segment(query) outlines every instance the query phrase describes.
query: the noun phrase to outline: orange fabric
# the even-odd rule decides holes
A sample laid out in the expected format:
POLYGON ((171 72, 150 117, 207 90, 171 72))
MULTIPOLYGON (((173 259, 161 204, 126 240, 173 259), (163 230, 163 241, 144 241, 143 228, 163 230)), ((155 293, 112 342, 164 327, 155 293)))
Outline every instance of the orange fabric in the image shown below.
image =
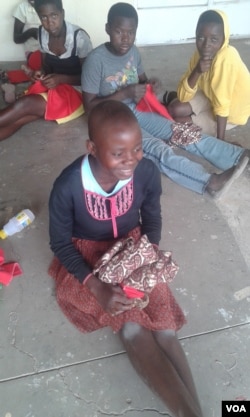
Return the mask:
POLYGON ((137 103, 136 108, 138 111, 147 112, 160 114, 162 116, 172 121, 173 121, 173 118, 172 118, 164 105, 160 103, 153 91, 152 85, 148 84, 147 86, 146 93, 142 99, 137 103))
POLYGON ((47 120, 55 120, 64 118, 68 116, 77 110, 82 104, 82 98, 81 93, 74 89, 71 85, 65 84, 60 84, 56 87, 52 89, 47 89, 39 80, 30 86, 26 94, 39 94, 47 91, 48 95, 46 109, 44 118, 47 120))

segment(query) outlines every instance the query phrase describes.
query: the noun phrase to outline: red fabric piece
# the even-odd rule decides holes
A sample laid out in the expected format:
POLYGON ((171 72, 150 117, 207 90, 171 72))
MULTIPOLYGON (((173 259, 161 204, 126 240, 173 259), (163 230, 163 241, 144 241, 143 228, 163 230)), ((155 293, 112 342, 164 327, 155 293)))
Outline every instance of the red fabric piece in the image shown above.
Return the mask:
POLYGON ((37 71, 41 69, 42 65, 42 56, 41 51, 37 50, 38 51, 31 52, 28 57, 27 60, 28 67, 32 69, 33 71, 37 71))
POLYGON ((10 71, 6 71, 8 78, 9 82, 13 84, 16 84, 24 82, 30 81, 30 78, 28 77, 27 76, 23 70, 12 70, 10 71))
POLYGON ((47 103, 45 115, 45 120, 55 120, 63 118, 68 116, 78 109, 82 102, 82 96, 80 92, 74 89, 71 85, 65 84, 60 84, 52 89, 47 89, 40 81, 36 81, 28 89, 26 94, 37 94, 45 92, 49 93, 48 94, 47 103))
POLYGON ((145 294, 144 293, 144 292, 138 290, 132 287, 122 285, 122 283, 120 284, 123 290, 128 298, 143 298, 145 294))
POLYGON ((1 248, 0 251, 0 283, 4 285, 9 285, 12 280, 15 276, 21 275, 23 272, 19 264, 15 262, 8 263, 4 263, 4 252, 1 248))
POLYGON ((46 92, 49 90, 39 81, 37 81, 30 85, 26 93, 27 95, 32 94, 39 94, 41 93, 46 92))
POLYGON ((170 115, 165 106, 162 103, 161 104, 153 91, 152 85, 148 84, 147 84, 146 88, 146 92, 143 98, 137 103, 136 108, 139 111, 145 112, 156 113, 172 121, 173 121, 173 119, 170 115))
MULTIPOLYGON (((30 79, 23 70, 8 70, 10 71, 6 71, 8 78, 9 82, 13 84, 16 84, 30 81, 30 79)), ((34 71, 37 71, 41 69, 42 65, 42 56, 41 52, 38 50, 30 53, 27 59, 27 64, 30 69, 34 71)))

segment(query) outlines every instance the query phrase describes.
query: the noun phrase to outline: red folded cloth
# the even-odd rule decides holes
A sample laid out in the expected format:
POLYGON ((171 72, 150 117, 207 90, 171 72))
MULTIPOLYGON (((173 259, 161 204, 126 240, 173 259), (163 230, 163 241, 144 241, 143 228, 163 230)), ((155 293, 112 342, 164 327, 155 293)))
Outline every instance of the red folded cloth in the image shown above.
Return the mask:
POLYGON ((11 71, 6 71, 9 82, 13 84, 17 84, 19 83, 26 82, 30 81, 30 79, 25 73, 23 70, 9 70, 11 71))
POLYGON ((48 93, 46 110, 45 115, 45 120, 55 120, 67 117, 79 108, 82 104, 82 96, 80 92, 75 89, 70 85, 66 84, 58 84, 55 88, 49 89, 44 86, 41 81, 36 81, 27 90, 26 94, 37 94, 41 93, 46 92, 48 93))
MULTIPOLYGON (((10 83, 15 84, 31 81, 30 77, 21 69, 22 70, 10 70, 6 71, 8 79, 10 83)), ((40 51, 34 51, 29 54, 27 61, 28 66, 31 70, 36 71, 41 69, 42 65, 42 55, 40 51)))
POLYGON ((156 113, 172 121, 173 121, 173 119, 170 115, 165 106, 161 103, 160 102, 157 97, 153 91, 152 85, 148 84, 147 83, 146 92, 143 98, 137 103, 136 108, 138 110, 144 112, 156 113))
POLYGON ((30 68, 35 71, 40 70, 42 66, 42 55, 41 51, 37 50, 38 51, 31 52, 28 57, 27 59, 27 63, 29 67, 30 68))
POLYGON ((8 263, 4 263, 4 252, 0 247, 0 284, 6 285, 6 286, 10 284, 10 283, 14 277, 22 274, 23 272, 19 264, 15 262, 8 263))

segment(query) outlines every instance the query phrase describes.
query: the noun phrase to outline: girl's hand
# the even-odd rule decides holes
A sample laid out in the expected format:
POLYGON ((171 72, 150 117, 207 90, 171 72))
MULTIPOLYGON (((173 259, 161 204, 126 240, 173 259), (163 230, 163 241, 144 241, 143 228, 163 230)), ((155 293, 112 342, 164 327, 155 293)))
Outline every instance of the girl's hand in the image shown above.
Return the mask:
POLYGON ((162 86, 161 81, 157 78, 151 77, 153 78, 150 78, 148 82, 149 82, 149 83, 152 87, 153 90, 156 95, 160 93, 161 92, 161 88, 162 86))
POLYGON ((42 79, 43 75, 43 71, 39 70, 35 71, 34 71, 31 77, 31 80, 34 82, 42 79))
POLYGON ((53 89, 54 88, 61 83, 61 75, 59 74, 49 74, 41 77, 40 80, 45 87, 49 89, 53 89))
POLYGON ((131 98, 135 103, 138 103, 145 94, 146 92, 146 84, 131 84, 126 87, 125 88, 127 94, 127 98, 131 98))
POLYGON ((113 316, 120 314, 133 308, 134 307, 134 303, 133 299, 127 298, 121 287, 117 285, 108 284, 104 283, 94 276, 91 276, 87 281, 86 285, 90 290, 104 310, 108 313, 113 316))
POLYGON ((41 79, 44 75, 44 74, 42 70, 37 70, 39 71, 34 71, 33 73, 33 77, 36 81, 41 79))
POLYGON ((203 73, 209 71, 211 67, 213 59, 209 56, 205 56, 201 57, 196 66, 196 71, 199 73, 203 73))

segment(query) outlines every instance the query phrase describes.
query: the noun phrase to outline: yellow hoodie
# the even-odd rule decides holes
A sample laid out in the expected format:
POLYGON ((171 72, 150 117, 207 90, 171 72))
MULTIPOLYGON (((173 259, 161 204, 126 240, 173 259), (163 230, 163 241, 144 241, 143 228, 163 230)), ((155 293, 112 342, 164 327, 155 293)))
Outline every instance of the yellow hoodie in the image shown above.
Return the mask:
POLYGON ((246 66, 243 62, 237 50, 233 47, 229 45, 229 27, 226 15, 222 11, 214 10, 222 17, 224 24, 224 42, 221 48, 214 57, 210 70, 200 75, 196 85, 192 90, 186 81, 197 64, 200 58, 198 51, 193 54, 189 63, 189 68, 180 81, 177 90, 179 100, 183 102, 187 102, 191 100, 199 89, 201 90, 210 101, 215 116, 227 117, 229 123, 240 125, 246 124, 250 113, 250 73, 246 66))

